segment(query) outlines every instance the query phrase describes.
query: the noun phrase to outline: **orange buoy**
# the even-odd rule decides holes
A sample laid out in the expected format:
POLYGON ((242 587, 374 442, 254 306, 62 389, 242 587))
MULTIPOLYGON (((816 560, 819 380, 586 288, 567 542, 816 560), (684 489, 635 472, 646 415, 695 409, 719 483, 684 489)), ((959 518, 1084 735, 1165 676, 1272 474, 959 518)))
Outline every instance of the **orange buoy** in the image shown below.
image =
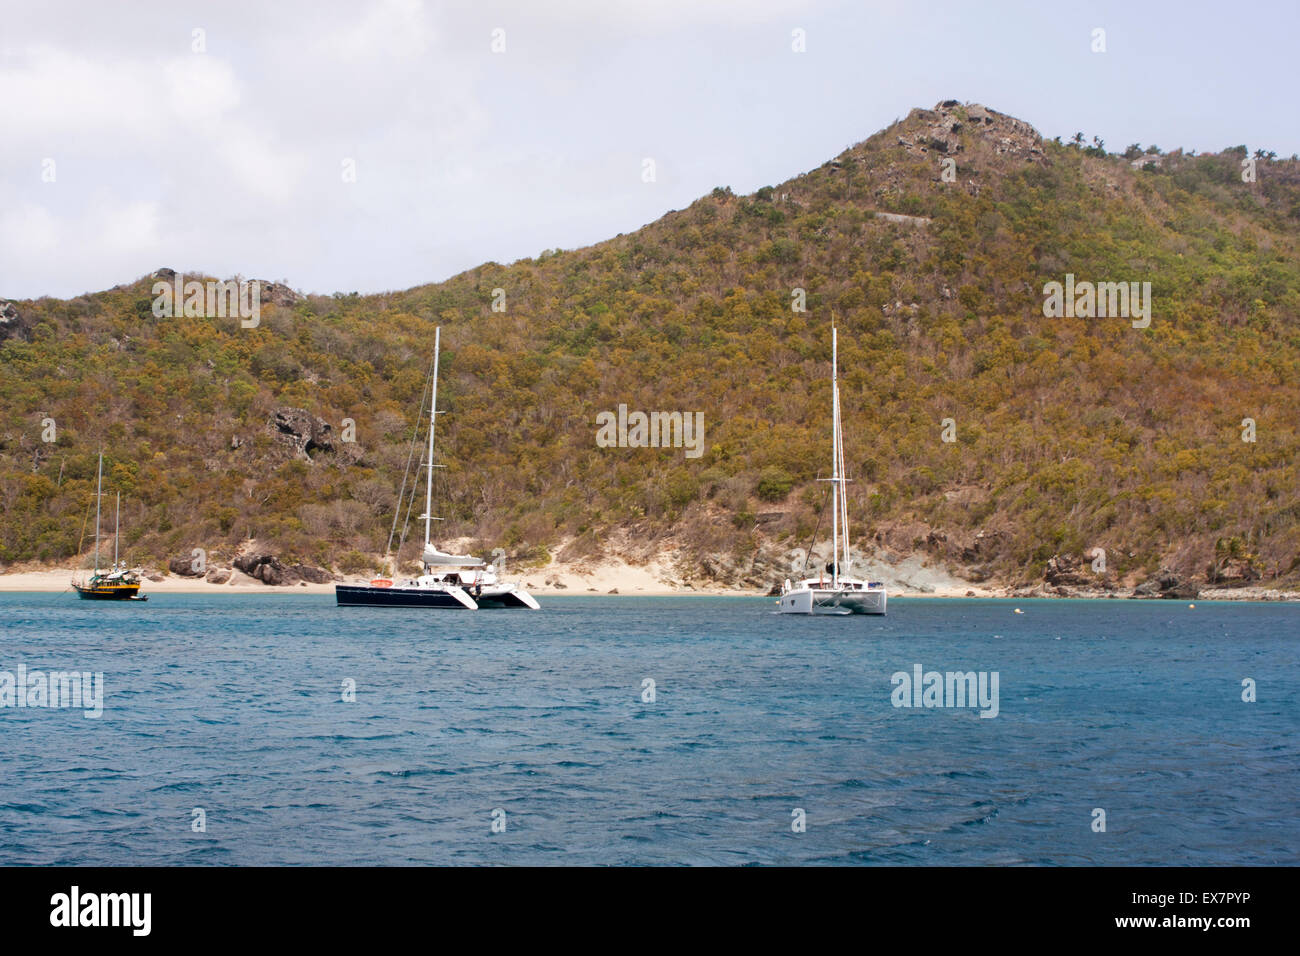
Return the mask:
POLYGON ((383 578, 378 578, 370 580, 370 585, 374 587, 385 588, 392 587, 393 583, 391 580, 383 578))

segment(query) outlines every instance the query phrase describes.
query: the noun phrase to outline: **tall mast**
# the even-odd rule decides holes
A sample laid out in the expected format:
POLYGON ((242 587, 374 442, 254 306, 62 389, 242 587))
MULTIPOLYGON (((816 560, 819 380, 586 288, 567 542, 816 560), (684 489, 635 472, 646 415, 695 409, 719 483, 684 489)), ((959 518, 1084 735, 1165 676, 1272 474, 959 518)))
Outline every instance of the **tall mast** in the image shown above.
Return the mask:
POLYGON ((118 563, 118 548, 120 524, 120 490, 117 492, 115 514, 115 532, 114 555, 114 569, 118 563))
MULTIPOLYGON (((851 576, 850 544, 847 517, 847 487, 840 499, 843 555, 843 566, 846 576, 851 576)), ((837 449, 842 475, 842 480, 846 485, 849 480, 845 473, 842 427, 842 411, 837 417, 839 424, 837 431, 837 449)), ((839 407, 839 399, 838 388, 836 388, 836 400, 837 410, 839 407)))
POLYGON ((100 500, 102 493, 102 450, 99 454, 97 483, 96 504, 96 527, 95 550, 95 573, 98 574, 99 541, 100 535, 100 500))
POLYGON ((437 410, 436 405, 438 369, 440 342, 440 327, 436 327, 435 332, 435 353, 432 386, 429 438, 429 446, 426 483, 425 534, 425 546, 427 550, 431 543, 431 531, 432 511, 431 504, 434 444, 434 436, 437 410))
POLYGON ((838 587, 839 554, 840 486, 839 428, 840 430, 837 373, 837 331, 833 325, 832 331, 833 401, 833 440, 832 444, 833 456, 832 466, 833 512, 832 587, 838 587))

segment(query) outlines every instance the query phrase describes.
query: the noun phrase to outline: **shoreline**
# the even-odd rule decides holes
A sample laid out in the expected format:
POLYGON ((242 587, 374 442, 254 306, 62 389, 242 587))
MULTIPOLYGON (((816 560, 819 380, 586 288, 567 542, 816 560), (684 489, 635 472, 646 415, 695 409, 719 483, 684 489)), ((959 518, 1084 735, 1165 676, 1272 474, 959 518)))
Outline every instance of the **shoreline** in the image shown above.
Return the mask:
MULTIPOLYGON (((766 590, 740 588, 700 587, 663 582, 646 569, 627 565, 606 565, 599 568, 560 571, 554 566, 517 575, 506 574, 535 596, 621 597, 771 597, 766 590)), ((1084 589, 1053 593, 1041 587, 1023 588, 960 585, 920 589, 901 587, 890 591, 891 598, 1062 600, 1135 600, 1191 603, 1196 601, 1300 603, 1300 592, 1255 587, 1202 589, 1195 597, 1132 596, 1132 591, 1104 592, 1084 589)), ((168 575, 157 581, 146 579, 140 591, 141 595, 191 594, 237 595, 334 594, 334 583, 365 583, 369 578, 355 575, 340 576, 336 582, 272 586, 235 570, 226 583, 218 584, 199 579, 168 575)), ((79 572, 73 569, 47 570, 0 573, 0 593, 71 593, 71 579, 79 572)))

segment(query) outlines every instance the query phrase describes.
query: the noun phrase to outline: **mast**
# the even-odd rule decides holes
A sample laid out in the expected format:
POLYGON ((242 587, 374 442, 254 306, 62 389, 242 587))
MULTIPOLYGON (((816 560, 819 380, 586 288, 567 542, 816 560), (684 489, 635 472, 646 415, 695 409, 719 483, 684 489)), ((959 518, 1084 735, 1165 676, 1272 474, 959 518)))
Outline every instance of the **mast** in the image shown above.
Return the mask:
POLYGON ((115 512, 115 532, 114 555, 114 569, 116 569, 118 562, 118 549, 120 525, 120 489, 117 493, 115 512))
POLYGON ((434 436, 437 410, 436 406, 438 367, 440 343, 440 327, 436 327, 435 332, 435 348, 430 419, 429 442, 426 483, 426 505, 424 517, 425 521, 425 538, 424 542, 426 550, 431 546, 431 532, 432 510, 431 505, 434 444, 434 436))
POLYGON ((102 450, 99 454, 97 483, 96 504, 96 527, 95 550, 95 575, 99 572, 98 564, 99 552, 100 524, 100 500, 102 493, 102 450))
POLYGON ((839 437, 840 426, 837 375, 837 330, 832 326, 833 406, 832 477, 833 503, 832 589, 838 586, 839 554, 840 486, 841 479, 840 472, 839 437))

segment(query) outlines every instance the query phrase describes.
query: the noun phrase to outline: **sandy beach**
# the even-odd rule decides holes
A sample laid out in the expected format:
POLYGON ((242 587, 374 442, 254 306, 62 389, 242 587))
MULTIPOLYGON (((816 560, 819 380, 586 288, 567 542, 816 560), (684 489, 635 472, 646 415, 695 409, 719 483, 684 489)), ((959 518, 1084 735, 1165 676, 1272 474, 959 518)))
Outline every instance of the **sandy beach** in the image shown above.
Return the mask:
MULTIPOLYGON (((504 579, 517 582, 535 596, 671 596, 694 595, 719 596, 766 596, 769 590, 710 586, 681 579, 670 560, 633 564, 616 557, 568 563, 553 560, 544 567, 507 570, 504 579)), ((1131 592, 1074 588, 1063 591, 1040 586, 1015 588, 966 582, 912 555, 894 565, 867 559, 857 574, 885 584, 891 597, 972 598, 1052 598, 1127 599, 1131 592)), ((296 593, 333 595, 335 583, 366 583, 371 575, 340 575, 336 582, 271 586, 237 570, 229 569, 229 580, 221 584, 146 568, 144 572, 160 579, 145 579, 141 595, 188 594, 277 594, 296 593)), ((0 574, 0 592, 71 592, 71 578, 90 573, 69 568, 44 569, 27 567, 0 574)), ((1196 600, 1275 601, 1300 601, 1300 593, 1257 587, 1238 588, 1202 588, 1196 600)))
MULTIPOLYGON (((616 560, 597 564, 568 565, 555 562, 543 568, 507 572, 506 579, 520 582, 529 592, 539 596, 574 595, 672 596, 677 595, 764 596, 767 590, 716 588, 695 586, 674 579, 666 569, 652 565, 630 565, 616 560)), ((236 570, 225 584, 210 583, 202 579, 166 574, 159 580, 145 580, 140 594, 283 594, 287 593, 334 594, 334 583, 316 584, 303 582, 292 586, 269 586, 236 570)), ((0 574, 0 592, 71 592, 70 582, 75 575, 89 573, 67 569, 26 570, 0 574)), ((957 582, 943 582, 928 589, 908 588, 887 580, 893 596, 961 597, 965 596, 1002 597, 1006 592, 957 582)), ((339 583, 365 583, 369 578, 361 575, 340 576, 339 583)))

